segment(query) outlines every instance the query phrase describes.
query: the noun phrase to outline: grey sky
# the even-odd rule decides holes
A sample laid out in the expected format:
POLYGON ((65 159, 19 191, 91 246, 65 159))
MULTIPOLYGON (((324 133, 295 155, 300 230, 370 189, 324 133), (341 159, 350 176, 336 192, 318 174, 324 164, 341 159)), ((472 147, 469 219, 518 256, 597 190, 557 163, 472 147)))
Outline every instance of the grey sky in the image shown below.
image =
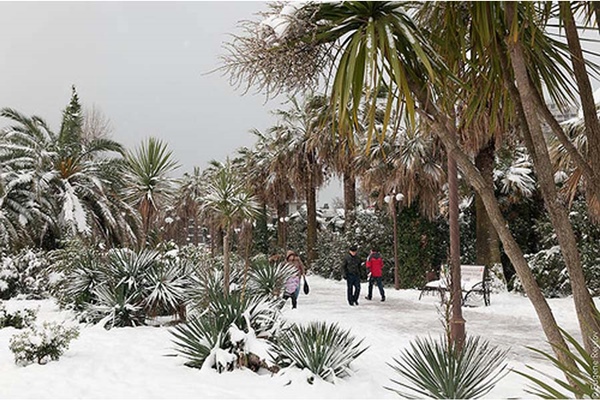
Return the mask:
MULTIPOLYGON (((114 138, 129 148, 137 147, 143 139, 152 136, 166 140, 182 166, 179 172, 191 171, 194 165, 204 168, 211 159, 223 160, 241 146, 252 146, 255 138, 249 132, 253 127, 264 131, 276 121, 269 111, 282 106, 277 100, 266 103, 262 95, 242 94, 230 86, 227 78, 217 73, 205 74, 219 65, 219 55, 223 54, 222 44, 237 27, 237 21, 254 18, 256 12, 266 9, 265 2, 214 2, 0 2, 0 107, 12 107, 28 115, 36 114, 47 120, 52 128, 58 129, 62 111, 69 101, 71 84, 76 84, 82 105, 98 107, 112 121, 114 138)), ((329 201, 338 192, 334 187, 323 192, 321 201, 329 201)), ((6 120, 0 119, 0 126, 5 126, 6 120)))

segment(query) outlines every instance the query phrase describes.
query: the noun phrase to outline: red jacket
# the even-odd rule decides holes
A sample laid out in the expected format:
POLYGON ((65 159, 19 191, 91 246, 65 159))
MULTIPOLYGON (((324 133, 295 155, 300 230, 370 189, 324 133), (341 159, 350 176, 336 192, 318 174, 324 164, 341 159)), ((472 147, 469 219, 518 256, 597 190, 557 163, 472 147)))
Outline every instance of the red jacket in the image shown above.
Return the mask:
POLYGON ((381 277, 382 275, 383 261, 380 254, 376 252, 375 252, 373 253, 372 253, 367 257, 366 266, 370 271, 372 277, 381 277))

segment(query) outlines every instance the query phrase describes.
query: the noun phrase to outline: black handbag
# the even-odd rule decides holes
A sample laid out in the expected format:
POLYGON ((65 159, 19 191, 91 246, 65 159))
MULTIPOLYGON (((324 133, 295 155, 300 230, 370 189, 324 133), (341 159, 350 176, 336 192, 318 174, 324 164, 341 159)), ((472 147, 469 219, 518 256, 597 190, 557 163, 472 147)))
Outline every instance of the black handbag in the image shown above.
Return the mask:
POLYGON ((310 288, 307 282, 306 277, 304 277, 304 279, 303 290, 304 294, 308 295, 310 290, 310 288))

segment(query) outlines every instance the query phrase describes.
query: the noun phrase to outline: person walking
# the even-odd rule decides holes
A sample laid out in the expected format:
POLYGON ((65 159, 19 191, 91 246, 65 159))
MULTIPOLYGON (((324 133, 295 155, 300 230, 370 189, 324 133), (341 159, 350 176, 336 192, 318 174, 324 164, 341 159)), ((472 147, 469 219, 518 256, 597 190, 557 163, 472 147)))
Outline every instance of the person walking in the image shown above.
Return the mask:
POLYGON ((361 262, 357 255, 357 247, 353 245, 349 249, 349 253, 345 255, 342 264, 342 277, 346 280, 347 286, 347 299, 350 306, 358 306, 358 300, 360 293, 361 286, 360 282, 361 262))
POLYGON ((366 261, 366 266, 369 271, 368 288, 368 294, 366 297, 367 301, 372 299, 373 286, 375 282, 379 290, 381 302, 385 301, 385 293, 383 288, 382 279, 383 260, 378 250, 375 246, 372 246, 371 251, 366 261))
POLYGON ((297 300, 299 295, 301 279, 305 273, 305 269, 303 264, 299 257, 294 251, 288 250, 286 254, 286 262, 296 268, 296 273, 287 280, 284 285, 284 299, 291 298, 292 304, 293 309, 297 308, 297 300))

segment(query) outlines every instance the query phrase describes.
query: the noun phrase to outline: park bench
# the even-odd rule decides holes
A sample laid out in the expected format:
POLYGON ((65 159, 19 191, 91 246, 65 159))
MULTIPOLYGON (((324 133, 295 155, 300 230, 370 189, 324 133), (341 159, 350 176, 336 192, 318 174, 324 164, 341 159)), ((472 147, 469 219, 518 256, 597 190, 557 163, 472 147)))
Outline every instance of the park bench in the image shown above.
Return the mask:
MULTIPOLYGON (((490 303, 490 286, 486 267, 482 265, 461 265, 461 289, 463 294, 462 299, 463 305, 468 305, 472 303, 481 303, 481 300, 487 307, 490 303)), ((442 265, 440 272, 440 279, 429 281, 421 290, 419 301, 425 293, 433 293, 440 294, 443 300, 446 294, 450 289, 450 274, 447 265, 442 265)))

